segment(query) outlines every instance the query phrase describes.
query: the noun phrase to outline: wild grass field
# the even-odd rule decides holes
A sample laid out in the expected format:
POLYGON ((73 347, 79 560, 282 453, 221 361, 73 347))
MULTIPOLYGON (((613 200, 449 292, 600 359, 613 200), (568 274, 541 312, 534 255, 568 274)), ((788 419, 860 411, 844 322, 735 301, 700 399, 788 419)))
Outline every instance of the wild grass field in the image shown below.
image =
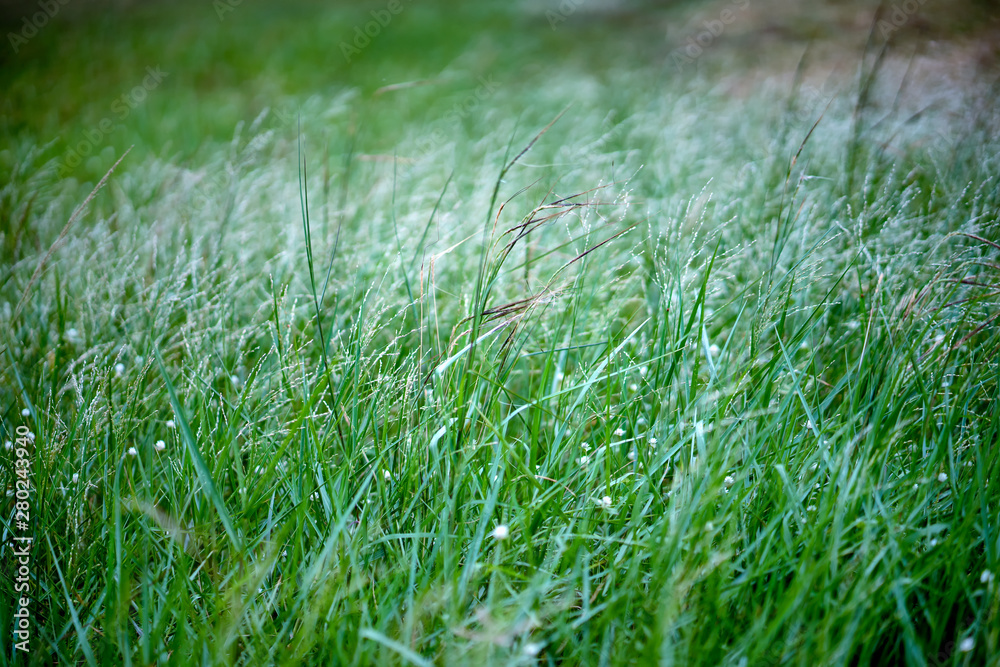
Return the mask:
POLYGON ((722 2, 254 2, 95 3, 63 3, 25 38, 40 4, 8 9, 0 73, 0 392, 3 498, 0 504, 0 653, 3 664, 333 665, 1000 665, 1000 647, 1000 151, 995 17, 989 4, 722 2))

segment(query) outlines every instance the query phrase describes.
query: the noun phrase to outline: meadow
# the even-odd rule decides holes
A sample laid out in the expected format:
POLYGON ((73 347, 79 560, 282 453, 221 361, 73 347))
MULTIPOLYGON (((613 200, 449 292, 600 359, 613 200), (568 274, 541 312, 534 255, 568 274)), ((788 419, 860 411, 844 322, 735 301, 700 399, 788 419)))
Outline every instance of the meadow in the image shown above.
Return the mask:
POLYGON ((809 8, 775 0, 717 2, 476 2, 264 3, 57 3, 28 37, 35 5, 4 19, 0 114, 0 480, 0 660, 3 664, 772 665, 1000 665, 1000 127, 998 62, 987 5, 824 3, 809 8))

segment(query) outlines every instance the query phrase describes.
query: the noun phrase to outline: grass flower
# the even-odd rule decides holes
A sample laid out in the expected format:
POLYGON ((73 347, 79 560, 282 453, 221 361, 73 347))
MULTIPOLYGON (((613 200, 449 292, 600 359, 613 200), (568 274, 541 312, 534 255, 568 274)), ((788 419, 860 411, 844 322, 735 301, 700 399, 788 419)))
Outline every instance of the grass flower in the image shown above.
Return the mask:
POLYGON ((598 504, 602 509, 607 510, 611 508, 613 502, 610 496, 605 495, 601 499, 598 504))
POLYGON ((727 475, 724 479, 724 484, 726 489, 731 488, 735 484, 735 480, 733 476, 727 475))
POLYGON ((948 481, 948 476, 947 474, 943 472, 939 474, 937 478, 939 482, 944 483, 948 481))
POLYGON ((590 457, 587 455, 583 455, 577 459, 578 463, 582 466, 586 466, 590 461, 590 457))
POLYGON ((166 445, 164 441, 165 440, 157 440, 154 446, 155 451, 160 452, 165 450, 166 449, 166 445))
POLYGON ((614 434, 614 435, 618 437, 622 437, 624 436, 626 432, 623 428, 620 427, 615 429, 614 434))
POLYGON ((134 447, 130 447, 127 451, 128 455, 133 457, 137 456, 137 449, 134 447))
POLYGON ((501 524, 495 527, 491 534, 494 539, 501 541, 508 539, 510 535, 510 532, 508 526, 501 524))
POLYGON ((392 479, 392 477, 391 472, 386 469, 383 469, 382 473, 383 477, 384 480, 388 481, 392 479))

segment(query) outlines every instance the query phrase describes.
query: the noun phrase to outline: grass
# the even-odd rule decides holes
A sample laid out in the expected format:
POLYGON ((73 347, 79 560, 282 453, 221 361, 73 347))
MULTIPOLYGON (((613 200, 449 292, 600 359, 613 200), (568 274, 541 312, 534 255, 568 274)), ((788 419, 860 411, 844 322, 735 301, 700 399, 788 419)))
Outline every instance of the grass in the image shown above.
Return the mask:
MULTIPOLYGON (((464 10, 431 50, 435 11, 414 6, 332 86, 317 63, 340 56, 317 33, 346 34, 365 12, 335 7, 317 14, 295 44, 281 42, 302 16, 246 5, 218 25, 176 28, 169 7, 138 8, 127 16, 150 39, 93 44, 110 26, 100 18, 61 22, 29 44, 37 58, 9 78, 15 112, 4 116, 0 205, 0 376, 4 479, 2 596, 14 601, 16 449, 23 444, 31 465, 31 654, 3 643, 5 663, 155 664, 996 664, 1000 654, 997 503, 1000 493, 997 295, 1000 291, 1000 164, 994 91, 981 82, 935 91, 901 37, 882 58, 878 39, 852 56, 854 77, 816 78, 825 62, 744 62, 723 43, 677 73, 650 24, 687 8, 617 18, 636 41, 600 65, 567 31, 591 31, 594 53, 612 53, 621 36, 589 24, 584 10, 553 32, 542 18, 487 5, 464 10), (60 174, 67 151, 150 61, 172 73, 80 166, 60 174), (54 68, 66 51, 119 60, 123 67, 86 96, 75 73, 54 68), (34 115, 28 102, 49 89, 83 109, 81 122, 34 115), (208 61, 235 78, 199 90, 208 61), (275 48, 240 51, 255 36, 275 48), (222 60, 181 55, 196 47, 222 60), (101 188, 99 179, 134 144, 101 188)), ((13 628, 16 603, 0 605, 0 624, 13 628)))

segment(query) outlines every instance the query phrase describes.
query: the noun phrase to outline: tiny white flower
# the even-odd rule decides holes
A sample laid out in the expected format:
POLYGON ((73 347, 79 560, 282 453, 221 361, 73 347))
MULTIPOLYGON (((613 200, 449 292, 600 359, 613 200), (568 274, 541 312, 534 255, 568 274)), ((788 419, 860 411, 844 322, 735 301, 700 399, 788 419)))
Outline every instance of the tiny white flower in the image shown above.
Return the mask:
POLYGON ((36 437, 34 433, 34 432, 29 431, 27 435, 28 439, 33 442, 34 442, 36 437))
POLYGON ((543 647, 542 643, 534 642, 530 642, 525 644, 523 648, 523 652, 526 656, 533 657, 537 657, 541 651, 543 647))
POLYGON ((937 478, 939 482, 944 483, 948 481, 948 476, 947 474, 943 472, 939 474, 937 478))
POLYGON ((586 466, 590 461, 590 457, 587 455, 582 455, 578 460, 578 461, 581 465, 586 466))
POLYGON ((162 440, 157 440, 154 446, 155 451, 159 451, 157 452, 163 451, 166 449, 166 445, 164 441, 162 440))
POLYGON ((4 445, 5 450, 10 451, 13 447, 13 443, 10 441, 6 441, 4 445))
POLYGON ((114 368, 116 376, 121 377, 124 373, 126 369, 124 363, 117 363, 114 368))
POLYGON ((232 383, 236 388, 241 387, 243 383, 241 378, 235 375, 231 375, 230 379, 232 383))
POLYGON ((959 644, 959 650, 964 653, 970 652, 974 649, 975 645, 975 641, 973 637, 968 637, 961 640, 959 644))
POLYGON ((815 512, 817 508, 816 507, 815 505, 808 505, 806 509, 807 512, 815 512))
POLYGON ((710 532, 714 530, 714 523, 710 521, 705 524, 705 531, 710 532))
POLYGON ((994 579, 994 574, 990 570, 986 569, 982 573, 980 577, 980 582, 984 584, 992 583, 994 579))
POLYGON ((625 435, 625 431, 623 428, 619 427, 614 431, 614 435, 618 437, 621 437, 625 435))
POLYGON ((651 437, 647 440, 652 447, 656 447, 657 443, 657 439, 655 437, 651 437))
POLYGON ((646 425, 647 421, 645 417, 640 416, 637 420, 637 425, 641 426, 646 425))
POLYGON ((71 478, 72 483, 76 483, 79 481, 79 477, 78 473, 73 473, 72 477, 71 478))
POLYGON ((613 500, 610 496, 604 495, 599 503, 600 507, 606 510, 611 508, 613 500))
POLYGON ((644 366, 639 369, 639 373, 641 377, 645 377, 647 375, 648 371, 648 367, 644 366))
POLYGON ((586 442, 582 442, 581 445, 581 449, 585 452, 586 452, 590 450, 590 445, 586 442))
POLYGON ((711 344, 709 348, 709 352, 711 356, 715 357, 720 354, 720 347, 716 344, 711 344))
POLYGON ((735 480, 733 476, 726 476, 724 480, 724 484, 727 489, 732 487, 735 483, 735 480))
POLYGON ((31 413, 30 409, 28 408, 22 408, 21 413, 22 417, 26 417, 24 418, 30 417, 31 413))
POLYGON ((935 547, 938 543, 938 541, 936 538, 932 538, 929 542, 929 546, 931 547, 935 547))
POLYGON ((174 420, 171 419, 166 421, 166 427, 169 429, 174 429, 176 428, 176 424, 174 420))
POLYGON ((130 447, 127 451, 128 455, 133 457, 137 456, 137 451, 135 447, 130 447))
POLYGON ((510 536, 510 532, 508 526, 502 524, 497 526, 496 526, 492 533, 493 538, 499 541, 506 540, 510 536))
POLYGON ((628 454, 628 459, 631 461, 635 461, 637 458, 637 454, 635 450, 631 450, 628 454))
POLYGON ((919 484, 915 483, 914 485, 913 483, 912 489, 916 491, 917 490, 919 489, 919 484))
POLYGON ((76 344, 82 341, 79 331, 75 328, 71 328, 65 331, 67 341, 72 344, 76 344))
POLYGON ((383 469, 382 473, 385 480, 391 480, 392 475, 391 474, 387 469, 383 469))
POLYGON ((633 392, 633 393, 637 391, 639 386, 635 383, 631 383, 628 388, 629 388, 629 391, 633 392))

